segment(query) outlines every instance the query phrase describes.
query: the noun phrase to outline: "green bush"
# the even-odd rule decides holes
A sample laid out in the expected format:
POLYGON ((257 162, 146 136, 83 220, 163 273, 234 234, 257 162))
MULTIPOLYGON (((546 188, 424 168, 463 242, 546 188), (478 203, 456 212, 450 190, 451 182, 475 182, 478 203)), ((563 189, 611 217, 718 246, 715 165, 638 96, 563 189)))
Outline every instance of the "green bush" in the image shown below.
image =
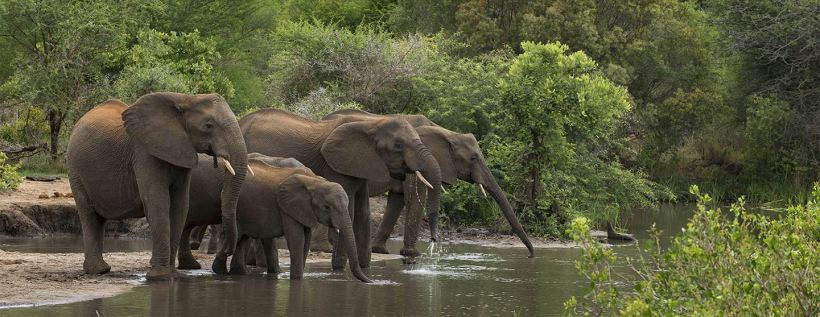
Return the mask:
POLYGON ((0 151, 0 191, 3 191, 12 189, 16 189, 22 181, 22 177, 18 174, 19 164, 11 164, 6 162, 7 158, 6 154, 0 151))
POLYGON ((634 271, 633 279, 615 274, 614 267, 616 256, 612 250, 604 248, 589 235, 588 220, 581 218, 574 220, 569 233, 582 247, 581 258, 575 263, 582 275, 590 280, 591 290, 580 302, 575 296, 564 304, 572 315, 680 316, 817 316, 820 312, 820 255, 817 251, 820 244, 820 183, 815 183, 813 199, 803 205, 795 205, 771 215, 745 209, 743 197, 731 206, 729 214, 710 206, 713 199, 708 195, 702 195, 695 185, 689 191, 698 198, 697 211, 681 234, 675 238, 667 251, 661 251, 657 245, 657 232, 653 233, 655 240, 648 249, 649 258, 627 259, 628 267, 634 271), (631 291, 621 290, 618 285, 635 285, 631 291))

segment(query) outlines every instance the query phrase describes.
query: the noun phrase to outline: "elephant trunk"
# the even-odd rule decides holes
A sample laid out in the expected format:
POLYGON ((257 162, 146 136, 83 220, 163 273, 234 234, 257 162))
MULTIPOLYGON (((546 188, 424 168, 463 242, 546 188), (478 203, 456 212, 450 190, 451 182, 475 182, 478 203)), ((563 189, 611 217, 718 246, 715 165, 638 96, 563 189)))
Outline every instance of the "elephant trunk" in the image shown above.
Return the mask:
POLYGON ((235 173, 231 173, 227 170, 224 172, 225 178, 221 196, 221 201, 222 223, 225 236, 225 241, 223 244, 223 249, 227 255, 232 255, 236 246, 237 240, 237 226, 236 215, 238 200, 241 188, 249 168, 248 166, 247 153, 243 139, 237 123, 235 140, 231 145, 228 151, 230 158, 227 162, 231 165, 235 173))
POLYGON ((416 146, 421 156, 421 167, 423 176, 426 178, 432 187, 427 189, 427 194, 428 204, 427 209, 430 229, 431 241, 437 241, 439 212, 440 212, 440 203, 442 187, 441 178, 441 171, 438 162, 429 150, 420 141, 416 146))
POLYGON ((334 216, 332 220, 337 227, 344 242, 343 244, 349 260, 349 264, 351 271, 356 278, 363 282, 368 283, 372 282, 363 272, 359 264, 358 255, 351 221, 346 209, 345 211, 340 212, 341 216, 334 216))
POLYGON ((534 249, 527 235, 512 209, 511 205, 508 201, 505 194, 495 180, 490 175, 489 179, 488 190, 493 198, 498 204, 504 216, 509 222, 513 232, 517 235, 527 248, 529 253, 528 257, 533 257, 534 253, 534 249))

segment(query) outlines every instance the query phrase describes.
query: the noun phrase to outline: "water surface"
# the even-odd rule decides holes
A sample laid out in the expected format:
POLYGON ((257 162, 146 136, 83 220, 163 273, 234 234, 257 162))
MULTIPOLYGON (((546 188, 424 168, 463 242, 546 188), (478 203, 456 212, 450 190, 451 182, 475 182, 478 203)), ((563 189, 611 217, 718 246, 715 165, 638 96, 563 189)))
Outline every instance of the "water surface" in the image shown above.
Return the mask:
MULTIPOLYGON (((309 265, 303 281, 287 280, 287 273, 280 274, 278 279, 259 272, 239 277, 217 277, 201 271, 173 282, 149 283, 119 296, 68 304, 28 308, 0 310, 0 316, 97 316, 191 316, 298 316, 303 315, 334 316, 557 316, 563 313, 563 302, 573 295, 582 295, 587 282, 579 277, 574 265, 578 249, 536 249, 536 258, 528 259, 525 249, 517 248, 502 249, 460 244, 439 244, 434 256, 422 257, 416 265, 404 265, 400 260, 375 262, 366 273, 378 282, 370 285, 358 282, 347 272, 331 272, 326 265, 309 265)), ((645 231, 654 221, 668 242, 668 235, 679 232, 692 212, 691 206, 665 206, 656 211, 637 211, 625 220, 625 226, 641 240, 647 237, 645 231)), ((63 236, 56 241, 46 240, 52 246, 43 247, 41 243, 0 239, 0 245, 7 250, 10 244, 18 243, 18 250, 30 248, 39 252, 67 252, 62 250, 81 251, 81 241, 66 242, 63 236)), ((143 250, 150 247, 150 241, 114 242, 106 240, 108 250, 143 250)), ((615 246, 618 255, 634 255, 637 251, 634 245, 615 246)), ((390 240, 389 249, 395 252, 400 248, 400 242, 390 240)))

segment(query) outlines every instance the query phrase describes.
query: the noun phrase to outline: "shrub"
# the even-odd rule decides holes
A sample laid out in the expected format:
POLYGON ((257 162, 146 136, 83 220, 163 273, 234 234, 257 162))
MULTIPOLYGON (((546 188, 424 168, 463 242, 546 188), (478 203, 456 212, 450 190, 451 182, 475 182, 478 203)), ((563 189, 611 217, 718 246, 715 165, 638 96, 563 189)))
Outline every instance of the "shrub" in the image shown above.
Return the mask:
POLYGON ((820 255, 817 251, 820 237, 820 183, 815 183, 813 199, 804 205, 796 205, 771 215, 747 211, 742 197, 725 213, 718 208, 707 207, 713 201, 709 195, 702 195, 695 185, 689 191, 698 198, 697 211, 681 234, 675 238, 667 251, 661 251, 657 246, 657 232, 652 233, 656 240, 648 249, 649 258, 627 259, 636 279, 615 275, 613 268, 616 258, 611 249, 605 249, 589 235, 589 227, 585 219, 574 220, 569 233, 582 247, 581 257, 575 265, 590 281, 591 289, 581 303, 575 296, 564 304, 573 315, 593 315, 616 314, 620 315, 697 316, 725 315, 736 316, 817 316, 820 312, 820 283, 817 279, 820 268, 820 255), (623 283, 635 285, 631 292, 625 292, 616 286, 623 283))
POLYGON ((22 181, 21 177, 17 171, 19 168, 19 164, 11 164, 7 162, 7 158, 6 153, 0 152, 0 191, 4 191, 12 189, 16 189, 22 181))

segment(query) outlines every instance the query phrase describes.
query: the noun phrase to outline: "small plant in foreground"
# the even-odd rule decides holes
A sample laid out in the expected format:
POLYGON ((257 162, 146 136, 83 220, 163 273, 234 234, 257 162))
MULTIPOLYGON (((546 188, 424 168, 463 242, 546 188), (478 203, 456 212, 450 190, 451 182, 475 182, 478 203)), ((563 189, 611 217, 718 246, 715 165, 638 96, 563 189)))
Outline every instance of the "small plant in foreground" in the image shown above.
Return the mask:
POLYGON ((614 279, 613 268, 616 257, 611 249, 605 249, 589 235, 589 225, 585 219, 575 219, 568 232, 582 247, 581 256, 575 265, 590 282, 590 291, 580 300, 574 297, 565 303, 566 312, 573 315, 678 316, 726 315, 735 316, 820 316, 820 284, 817 279, 820 268, 820 255, 817 251, 820 238, 820 183, 814 185, 813 199, 804 205, 796 205, 772 215, 752 212, 745 209, 743 197, 732 205, 728 214, 717 208, 708 208, 712 199, 709 195, 702 194, 695 185, 689 191, 698 198, 697 211, 681 234, 675 238, 668 250, 662 251, 655 245, 649 248, 649 258, 627 259, 628 266, 637 278, 636 282, 614 279), (617 287, 624 282, 635 286, 630 292, 617 287))
POLYGON ((21 177, 18 173, 19 164, 13 164, 7 163, 7 158, 6 153, 0 152, 0 191, 3 191, 12 189, 16 189, 22 181, 21 177))

